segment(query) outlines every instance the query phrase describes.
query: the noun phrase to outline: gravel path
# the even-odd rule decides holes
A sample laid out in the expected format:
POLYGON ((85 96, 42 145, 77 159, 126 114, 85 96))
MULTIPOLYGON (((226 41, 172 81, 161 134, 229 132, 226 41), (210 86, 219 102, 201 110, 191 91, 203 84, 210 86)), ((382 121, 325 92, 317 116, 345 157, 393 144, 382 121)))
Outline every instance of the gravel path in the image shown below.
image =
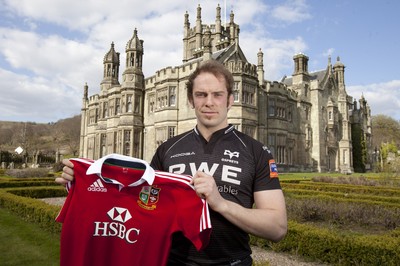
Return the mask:
POLYGON ((260 266, 265 261, 265 265, 276 266, 326 266, 327 264, 316 263, 312 262, 306 262, 303 258, 285 253, 278 253, 271 250, 266 250, 259 247, 253 246, 252 249, 253 253, 252 256, 254 261, 260 266))
MULTIPOLYGON (((252 256, 254 261, 260 266, 265 262, 265 265, 276 266, 321 266, 327 264, 319 264, 311 262, 307 262, 303 259, 299 257, 292 255, 284 253, 279 253, 269 250, 264 249, 259 247, 253 246, 252 249, 253 253, 252 256)), ((56 198, 46 198, 41 200, 49 204, 60 206, 62 206, 65 200, 65 197, 60 197, 56 198)))

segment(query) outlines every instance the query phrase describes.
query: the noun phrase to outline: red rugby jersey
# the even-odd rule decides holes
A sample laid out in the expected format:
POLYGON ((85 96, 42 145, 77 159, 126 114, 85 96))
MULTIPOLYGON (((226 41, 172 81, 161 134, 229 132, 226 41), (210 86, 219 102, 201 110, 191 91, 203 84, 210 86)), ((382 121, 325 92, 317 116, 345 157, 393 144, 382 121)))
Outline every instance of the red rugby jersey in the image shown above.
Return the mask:
POLYGON ((198 197, 190 184, 191 176, 155 171, 143 160, 116 154, 110 154, 96 161, 84 159, 72 159, 74 166, 75 181, 68 185, 68 196, 56 220, 62 223, 60 265, 162 265, 166 264, 171 244, 171 237, 174 232, 180 231, 200 250, 208 244, 211 228, 208 206, 205 200, 198 197))

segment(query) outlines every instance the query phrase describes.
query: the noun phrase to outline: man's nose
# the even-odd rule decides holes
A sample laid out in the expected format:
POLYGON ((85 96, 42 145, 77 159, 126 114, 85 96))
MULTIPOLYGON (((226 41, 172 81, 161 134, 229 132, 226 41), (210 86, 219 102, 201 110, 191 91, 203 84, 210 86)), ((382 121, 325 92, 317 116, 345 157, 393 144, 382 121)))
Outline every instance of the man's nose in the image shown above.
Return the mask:
POLYGON ((207 94, 206 101, 206 105, 209 106, 213 105, 213 95, 209 94, 208 96, 207 94))

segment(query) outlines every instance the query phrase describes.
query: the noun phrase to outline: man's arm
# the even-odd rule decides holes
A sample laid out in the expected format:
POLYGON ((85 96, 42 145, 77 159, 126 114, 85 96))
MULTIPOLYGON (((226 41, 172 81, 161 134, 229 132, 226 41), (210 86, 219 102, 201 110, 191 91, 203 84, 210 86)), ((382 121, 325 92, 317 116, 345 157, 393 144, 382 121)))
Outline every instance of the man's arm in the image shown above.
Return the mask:
POLYGON ((224 199, 220 194, 216 185, 213 177, 201 172, 198 172, 193 179, 193 184, 198 195, 206 199, 211 209, 219 213, 232 223, 248 233, 276 242, 281 240, 287 234, 287 218, 285 200, 281 189, 267 190, 256 192, 254 194, 255 204, 255 208, 250 209, 228 200, 224 199))
POLYGON ((73 163, 69 160, 67 159, 63 159, 62 162, 64 165, 63 170, 63 174, 62 172, 61 177, 56 178, 55 181, 57 183, 62 184, 60 185, 65 185, 69 182, 74 180, 74 172, 73 167, 74 167, 73 163))

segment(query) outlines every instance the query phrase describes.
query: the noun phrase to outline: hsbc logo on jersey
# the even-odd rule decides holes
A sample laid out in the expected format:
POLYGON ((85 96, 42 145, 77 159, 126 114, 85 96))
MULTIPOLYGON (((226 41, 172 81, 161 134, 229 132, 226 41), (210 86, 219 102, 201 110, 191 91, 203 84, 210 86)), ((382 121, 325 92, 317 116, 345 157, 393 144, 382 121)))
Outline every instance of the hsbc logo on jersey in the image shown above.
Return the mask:
POLYGON ((114 207, 107 212, 108 217, 113 221, 111 222, 94 222, 94 232, 93 237, 117 237, 124 240, 131 244, 137 243, 140 230, 136 228, 128 228, 123 224, 132 218, 132 216, 128 209, 120 207, 114 207))
POLYGON ((114 208, 107 212, 108 215, 112 220, 124 223, 133 217, 131 215, 128 209, 118 207, 114 207, 114 208))

